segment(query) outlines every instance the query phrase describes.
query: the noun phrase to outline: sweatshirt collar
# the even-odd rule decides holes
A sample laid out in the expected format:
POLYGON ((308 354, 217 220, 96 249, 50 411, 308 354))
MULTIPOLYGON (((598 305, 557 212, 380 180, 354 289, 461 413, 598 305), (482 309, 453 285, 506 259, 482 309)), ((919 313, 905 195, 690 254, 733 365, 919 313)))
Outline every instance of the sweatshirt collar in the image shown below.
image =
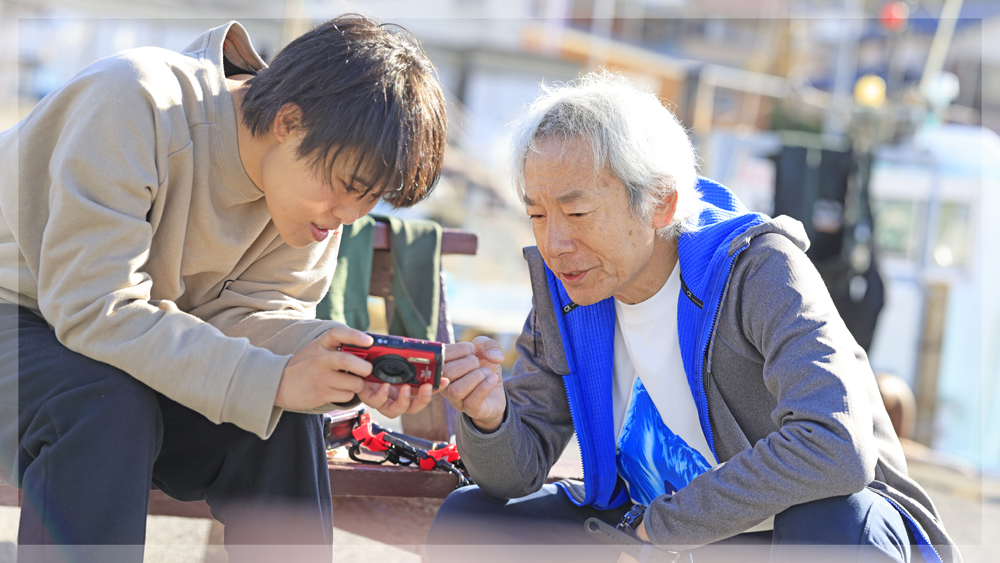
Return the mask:
POLYGON ((235 20, 208 32, 205 56, 213 65, 217 73, 219 91, 215 93, 219 146, 226 172, 236 189, 249 201, 260 199, 264 194, 248 175, 240 157, 238 141, 238 125, 235 107, 232 96, 228 89, 224 69, 224 58, 239 67, 258 71, 268 67, 254 49, 245 28, 235 20))

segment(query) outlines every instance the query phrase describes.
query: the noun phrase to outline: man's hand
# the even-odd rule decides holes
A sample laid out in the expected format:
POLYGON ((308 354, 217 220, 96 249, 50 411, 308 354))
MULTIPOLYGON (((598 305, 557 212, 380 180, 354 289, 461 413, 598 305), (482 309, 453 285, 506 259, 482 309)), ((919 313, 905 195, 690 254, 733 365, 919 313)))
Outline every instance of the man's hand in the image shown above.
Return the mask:
MULTIPOLYGON (((365 381, 364 387, 358 394, 359 398, 365 403, 390 418, 394 418, 404 414, 412 414, 418 412, 427 406, 431 400, 434 392, 432 383, 425 383, 416 389, 409 385, 392 385, 384 383, 365 381)), ((441 377, 438 392, 447 387, 449 383, 447 378, 441 377)))
POLYGON ((275 406, 291 410, 311 410, 327 403, 344 403, 350 401, 366 387, 363 378, 371 373, 372 364, 349 353, 338 351, 341 344, 368 346, 372 345, 372 338, 364 332, 341 325, 333 328, 311 342, 291 358, 284 369, 275 400, 275 406))
POLYGON ((501 348, 497 342, 485 336, 479 336, 471 342, 462 342, 446 345, 444 370, 442 374, 452 382, 442 393, 455 409, 468 415, 477 428, 485 432, 493 432, 499 428, 504 418, 506 402, 501 376, 504 355, 501 348))
POLYGON ((637 536, 645 542, 650 542, 649 537, 644 528, 644 522, 640 522, 638 526, 634 530, 637 536))
MULTIPOLYGON (((648 535, 645 531, 643 522, 640 522, 638 526, 634 528, 636 535, 641 539, 646 542, 650 542, 648 535)), ((619 558, 617 563, 637 563, 637 560, 632 556, 627 553, 622 553, 619 558)))

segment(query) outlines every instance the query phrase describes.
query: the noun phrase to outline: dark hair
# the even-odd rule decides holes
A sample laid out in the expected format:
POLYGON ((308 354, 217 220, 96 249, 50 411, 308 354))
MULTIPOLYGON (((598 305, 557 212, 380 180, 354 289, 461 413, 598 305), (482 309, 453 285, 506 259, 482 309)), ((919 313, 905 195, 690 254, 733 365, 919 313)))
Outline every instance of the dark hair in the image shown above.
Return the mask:
POLYGON ((371 189, 358 188, 361 192, 376 196, 396 207, 411 206, 430 194, 441 173, 446 137, 446 116, 443 96, 434 68, 413 36, 398 26, 378 24, 358 14, 348 14, 328 21, 291 42, 275 56, 270 66, 247 81, 241 115, 244 124, 254 136, 266 135, 282 106, 293 103, 301 109, 301 127, 306 131, 297 150, 300 158, 309 158, 329 182, 333 164, 341 157, 353 158, 355 177, 371 189))

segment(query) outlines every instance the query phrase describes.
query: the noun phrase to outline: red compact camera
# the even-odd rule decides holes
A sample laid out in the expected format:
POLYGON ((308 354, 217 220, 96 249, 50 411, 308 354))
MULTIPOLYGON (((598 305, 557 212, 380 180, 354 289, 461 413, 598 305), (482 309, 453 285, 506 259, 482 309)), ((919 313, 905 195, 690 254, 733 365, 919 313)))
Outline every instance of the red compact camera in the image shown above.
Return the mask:
POLYGON ((374 342, 370 347, 364 347, 345 344, 341 346, 341 351, 347 352, 372 363, 372 374, 364 378, 369 381, 390 383, 395 385, 406 384, 413 386, 419 386, 425 383, 432 383, 435 390, 439 388, 444 358, 444 343, 394 336, 389 336, 369 333, 374 342))

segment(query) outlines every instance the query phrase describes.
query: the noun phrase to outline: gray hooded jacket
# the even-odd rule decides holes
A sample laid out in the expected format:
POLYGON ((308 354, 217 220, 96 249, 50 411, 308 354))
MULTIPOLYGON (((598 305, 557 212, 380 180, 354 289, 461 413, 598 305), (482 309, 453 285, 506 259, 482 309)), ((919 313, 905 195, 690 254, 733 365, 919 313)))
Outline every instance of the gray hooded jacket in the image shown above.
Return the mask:
MULTIPOLYGON (((934 505, 922 488, 908 477, 905 459, 879 394, 867 356, 846 329, 816 269, 804 254, 808 242, 800 222, 781 216, 747 231, 731 243, 730 253, 750 243, 735 262, 705 363, 705 382, 715 449, 720 463, 672 495, 659 496, 648 508, 644 520, 647 533, 655 544, 685 547, 705 545, 740 533, 791 506, 827 497, 854 494, 866 487, 889 499, 919 524, 944 561, 961 561, 961 556, 942 525, 934 505)), ((524 249, 531 275, 534 307, 517 342, 518 359, 511 377, 504 382, 508 400, 503 426, 491 434, 481 434, 463 414, 456 427, 458 447, 474 481, 490 496, 515 499, 538 490, 574 432, 562 379, 569 371, 546 280, 543 260, 535 247, 524 249)), ((570 486, 570 493, 582 500, 582 493, 570 486)))

